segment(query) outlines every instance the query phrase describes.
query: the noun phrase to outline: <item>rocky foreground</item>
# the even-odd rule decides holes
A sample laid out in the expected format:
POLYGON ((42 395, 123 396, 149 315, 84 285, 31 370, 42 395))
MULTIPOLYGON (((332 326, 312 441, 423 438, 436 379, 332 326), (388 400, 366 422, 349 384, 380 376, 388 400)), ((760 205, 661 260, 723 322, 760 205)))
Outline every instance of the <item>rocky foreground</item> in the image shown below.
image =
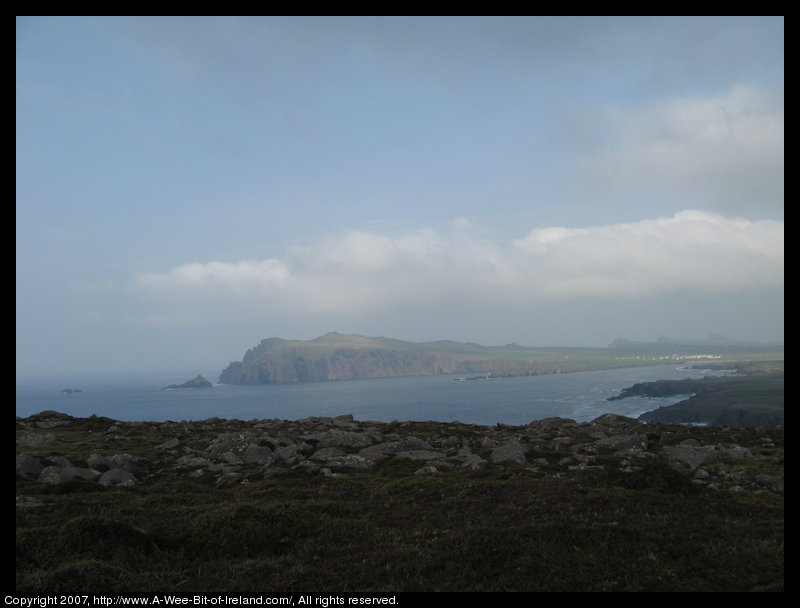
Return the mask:
MULTIPOLYGON (((110 487, 130 487, 166 480, 189 479, 224 488, 278 477, 307 476, 337 477, 383 470, 402 470, 413 476, 440 475, 452 470, 473 470, 512 467, 540 477, 567 478, 583 473, 636 477, 654 463, 665 465, 699 487, 721 490, 783 493, 783 428, 742 429, 642 423, 633 419, 607 413, 588 423, 561 418, 547 418, 522 426, 480 426, 458 423, 357 421, 350 415, 292 420, 211 420, 172 422, 124 422, 101 417, 79 418, 56 412, 45 412, 16 420, 16 469, 18 478, 46 485, 56 485, 78 480, 110 487)), ((18 495, 18 507, 34 507, 38 500, 18 495)))
POLYGON ((588 423, 552 417, 520 426, 478 426, 456 423, 359 421, 350 416, 296 420, 209 420, 174 422, 123 422, 100 417, 76 418, 53 411, 16 419, 16 590, 40 595, 109 592, 295 592, 302 593, 436 591, 782 591, 784 578, 784 429, 739 429, 643 423, 615 415, 604 415, 588 423))

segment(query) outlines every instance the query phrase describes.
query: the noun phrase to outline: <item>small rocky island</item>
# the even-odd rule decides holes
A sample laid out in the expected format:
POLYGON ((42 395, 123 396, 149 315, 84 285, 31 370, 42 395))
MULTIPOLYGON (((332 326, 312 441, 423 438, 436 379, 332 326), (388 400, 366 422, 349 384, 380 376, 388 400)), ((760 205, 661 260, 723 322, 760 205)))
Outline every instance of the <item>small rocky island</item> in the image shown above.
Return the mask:
POLYGON ((196 376, 196 377, 181 384, 173 384, 162 388, 161 390, 186 389, 207 388, 214 386, 201 375, 196 376))

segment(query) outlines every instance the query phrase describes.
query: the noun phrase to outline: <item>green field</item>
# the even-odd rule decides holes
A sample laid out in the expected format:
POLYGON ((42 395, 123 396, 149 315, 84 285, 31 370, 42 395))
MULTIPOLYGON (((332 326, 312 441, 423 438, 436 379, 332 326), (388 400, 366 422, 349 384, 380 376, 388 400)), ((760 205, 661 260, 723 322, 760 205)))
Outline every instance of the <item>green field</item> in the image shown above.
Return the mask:
POLYGON ((710 376, 699 379, 665 380, 642 383, 626 389, 615 399, 639 396, 657 397, 692 395, 677 404, 656 409, 642 415, 640 419, 650 422, 689 423, 702 423, 734 427, 759 426, 782 426, 784 422, 784 361, 759 361, 734 364, 721 364, 716 367, 737 370, 740 375, 715 377, 710 376))

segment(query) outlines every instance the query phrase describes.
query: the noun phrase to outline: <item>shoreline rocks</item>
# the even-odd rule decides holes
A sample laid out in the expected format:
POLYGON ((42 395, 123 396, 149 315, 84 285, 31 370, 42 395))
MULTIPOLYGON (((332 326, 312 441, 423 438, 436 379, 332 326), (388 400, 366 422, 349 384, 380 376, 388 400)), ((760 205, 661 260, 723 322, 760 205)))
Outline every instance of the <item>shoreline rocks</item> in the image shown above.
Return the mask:
POLYGON ((708 376, 699 379, 665 380, 638 383, 624 389, 618 395, 610 397, 608 401, 630 398, 687 397, 677 403, 652 409, 640 415, 639 420, 650 423, 689 423, 740 428, 755 427, 784 427, 784 388, 782 365, 780 371, 758 371, 746 366, 737 367, 738 371, 747 372, 740 375, 718 377, 708 376))

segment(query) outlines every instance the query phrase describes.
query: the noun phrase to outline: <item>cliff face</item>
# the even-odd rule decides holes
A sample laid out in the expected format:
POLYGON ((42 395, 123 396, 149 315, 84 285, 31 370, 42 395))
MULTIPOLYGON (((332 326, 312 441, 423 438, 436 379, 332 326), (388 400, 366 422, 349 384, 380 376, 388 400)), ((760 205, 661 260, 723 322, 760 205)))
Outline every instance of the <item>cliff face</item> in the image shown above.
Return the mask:
POLYGON ((227 384, 257 384, 310 382, 399 376, 496 372, 518 372, 545 373, 552 370, 529 359, 496 357, 494 349, 475 345, 406 343, 388 339, 336 334, 328 334, 307 342, 269 338, 247 352, 241 362, 232 362, 221 374, 219 382, 227 384))

